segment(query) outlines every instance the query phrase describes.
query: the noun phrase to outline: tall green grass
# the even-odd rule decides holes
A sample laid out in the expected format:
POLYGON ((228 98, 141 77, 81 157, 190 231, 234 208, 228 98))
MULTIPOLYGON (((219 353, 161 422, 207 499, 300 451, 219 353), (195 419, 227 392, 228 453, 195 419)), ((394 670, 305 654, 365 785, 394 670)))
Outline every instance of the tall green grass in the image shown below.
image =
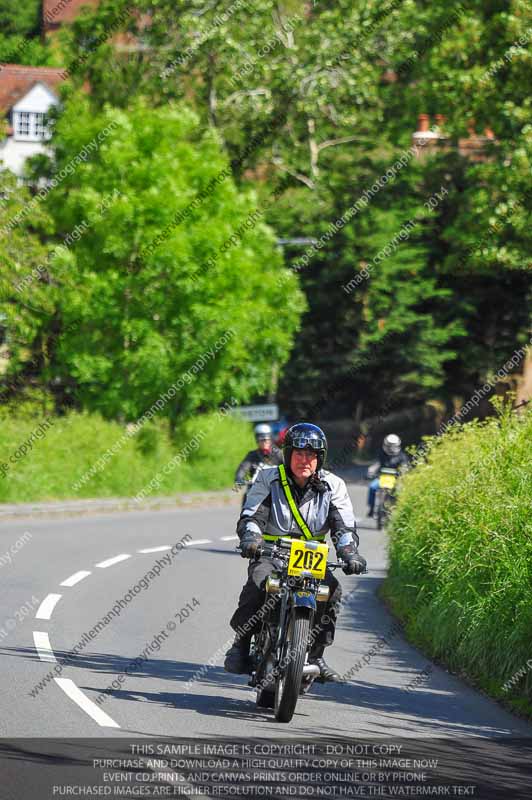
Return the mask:
POLYGON ((390 571, 382 593, 406 624, 407 631, 415 641, 436 657, 466 676, 496 697, 507 699, 516 709, 532 714, 532 670, 526 668, 527 661, 532 658, 532 412, 519 416, 514 413, 500 411, 500 416, 483 423, 474 422, 429 443, 428 459, 405 476, 391 525, 390 571), (523 674, 509 691, 504 689, 505 683, 524 667, 523 674))
POLYGON ((42 438, 34 438, 32 448, 13 463, 10 458, 47 417, 8 414, 0 417, 0 463, 9 466, 4 477, 0 469, 0 502, 26 502, 73 498, 131 497, 142 491, 158 474, 161 478, 161 484, 148 491, 146 495, 170 495, 178 492, 222 489, 232 484, 235 469, 243 456, 253 445, 252 426, 231 416, 202 415, 184 425, 173 441, 164 422, 147 423, 136 435, 128 437, 101 469, 95 470, 88 480, 76 489, 79 480, 92 469, 103 454, 120 440, 127 428, 117 423, 105 421, 98 414, 72 413, 62 417, 50 417, 53 424, 46 429, 42 438), (161 471, 196 435, 199 440, 198 446, 165 474, 161 471))

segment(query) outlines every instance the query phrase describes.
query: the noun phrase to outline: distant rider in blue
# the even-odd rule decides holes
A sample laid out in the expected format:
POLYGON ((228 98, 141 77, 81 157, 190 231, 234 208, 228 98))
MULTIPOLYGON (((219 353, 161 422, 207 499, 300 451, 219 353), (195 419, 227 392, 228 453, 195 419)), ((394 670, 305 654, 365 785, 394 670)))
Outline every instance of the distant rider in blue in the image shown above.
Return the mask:
POLYGON ((378 472, 383 468, 402 470, 409 466, 409 460, 407 455, 402 449, 402 445, 400 437, 395 434, 389 434, 384 438, 380 455, 378 461, 371 465, 368 469, 368 477, 373 479, 369 485, 368 494, 368 517, 374 517, 374 510, 376 493, 379 487, 379 481, 378 472))

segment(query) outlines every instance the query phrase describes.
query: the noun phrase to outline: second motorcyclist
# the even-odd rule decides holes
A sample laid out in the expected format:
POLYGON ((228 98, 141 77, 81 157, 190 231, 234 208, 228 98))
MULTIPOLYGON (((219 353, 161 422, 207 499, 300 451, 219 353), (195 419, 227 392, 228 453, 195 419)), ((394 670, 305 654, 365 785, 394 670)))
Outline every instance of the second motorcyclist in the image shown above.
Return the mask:
POLYGON ((379 479, 378 474, 381 468, 397 469, 399 471, 404 471, 409 465, 409 460, 407 455, 402 449, 402 443, 400 437, 395 434, 389 434, 383 439, 382 449, 378 461, 371 465, 368 469, 368 476, 371 480, 368 490, 368 517, 374 517, 375 498, 379 486, 379 479))
POLYGON ((249 481, 253 480, 258 470, 264 466, 273 466, 281 464, 283 460, 282 451, 273 444, 273 436, 271 426, 265 423, 261 423, 255 426, 254 432, 257 445, 256 449, 249 451, 239 465, 236 472, 235 481, 236 485, 242 485, 249 481))

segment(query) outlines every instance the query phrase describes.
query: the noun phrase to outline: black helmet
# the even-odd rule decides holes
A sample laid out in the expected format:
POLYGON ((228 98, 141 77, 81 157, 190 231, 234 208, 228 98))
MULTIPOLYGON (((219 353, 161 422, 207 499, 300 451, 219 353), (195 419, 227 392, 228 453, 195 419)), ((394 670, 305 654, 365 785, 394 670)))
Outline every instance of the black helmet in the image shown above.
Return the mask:
POLYGON ((283 459, 286 470, 290 470, 290 464, 293 449, 310 449, 316 452, 318 457, 317 470, 321 469, 326 459, 328 446, 326 437, 322 429, 315 425, 310 423, 297 423, 289 428, 285 436, 283 443, 283 459))

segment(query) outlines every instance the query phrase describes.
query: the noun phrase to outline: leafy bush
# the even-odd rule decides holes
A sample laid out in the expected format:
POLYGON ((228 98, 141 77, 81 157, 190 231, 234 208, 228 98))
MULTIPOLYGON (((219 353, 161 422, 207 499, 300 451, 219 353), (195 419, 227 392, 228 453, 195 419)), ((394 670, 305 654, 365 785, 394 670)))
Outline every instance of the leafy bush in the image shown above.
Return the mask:
POLYGON ((163 421, 148 423, 137 433, 117 423, 106 421, 96 414, 74 412, 62 417, 2 415, 0 427, 0 502, 27 502, 70 498, 131 497, 143 491, 157 475, 161 480, 143 496, 172 494, 176 492, 220 489, 231 485, 236 467, 253 442, 250 425, 230 416, 222 417, 216 413, 198 416, 194 422, 188 422, 173 440, 169 436, 167 423, 163 421), (198 446, 186 448, 195 435, 198 446), (19 449, 25 442, 27 451, 24 455, 19 449), (161 470, 175 460, 164 475, 161 470), (110 452, 114 445, 115 453, 110 452))
POLYGON ((405 477, 391 527, 391 569, 383 592, 396 612, 403 618, 412 637, 433 655, 467 676, 495 696, 509 699, 513 706, 532 713, 532 671, 525 666, 532 655, 532 604, 529 599, 532 580, 532 473, 530 451, 532 436, 532 412, 521 416, 500 410, 500 415, 483 423, 473 422, 430 442, 426 460, 405 477))
MULTIPOLYGON (((216 409, 228 396, 242 402, 271 389, 273 364, 277 370, 288 358, 304 304, 295 273, 285 271, 274 231, 263 221, 264 213, 253 190, 236 187, 227 156, 214 129, 204 130, 192 109, 170 102, 159 108, 147 101, 132 101, 125 110, 111 107, 97 112, 84 91, 66 101, 55 130, 53 157, 47 167, 50 175, 65 175, 45 200, 59 237, 72 243, 55 250, 50 269, 61 288, 57 295, 57 315, 63 327, 46 370, 46 380, 63 403, 63 392, 74 385, 78 407, 102 414, 107 419, 135 420, 167 391, 171 399, 158 414, 171 418, 173 426, 206 410, 216 409)), ((57 329, 55 316, 47 335, 57 329)))

